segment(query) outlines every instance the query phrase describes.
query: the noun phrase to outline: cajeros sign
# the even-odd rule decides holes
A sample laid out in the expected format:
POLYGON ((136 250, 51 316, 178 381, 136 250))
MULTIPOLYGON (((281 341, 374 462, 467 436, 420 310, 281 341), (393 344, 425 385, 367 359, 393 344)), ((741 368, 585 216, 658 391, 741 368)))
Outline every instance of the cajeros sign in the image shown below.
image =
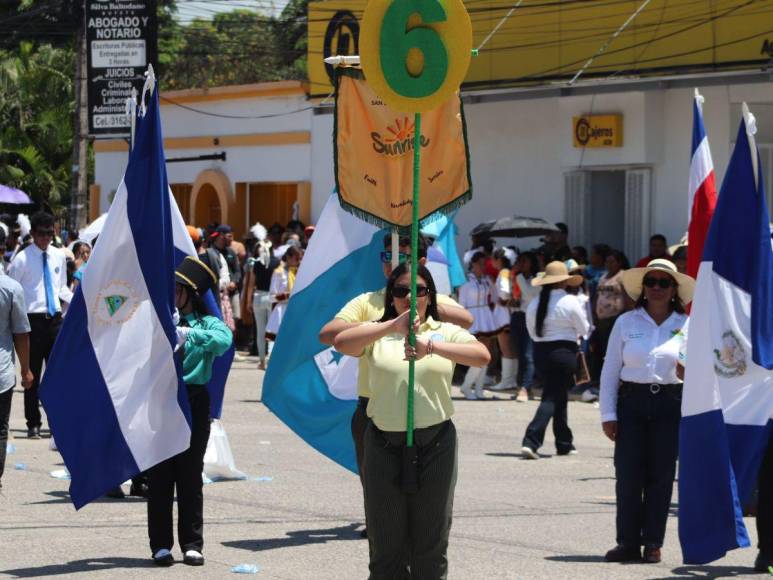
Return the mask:
POLYGON ((126 112, 126 101, 131 95, 133 86, 140 92, 144 81, 144 73, 149 63, 155 64, 157 54, 157 0, 86 0, 86 30, 87 37, 89 133, 93 135, 130 135, 130 120, 126 112))
POLYGON ((577 148, 586 148, 623 147, 623 116, 619 114, 611 115, 592 115, 573 117, 573 145, 577 148))

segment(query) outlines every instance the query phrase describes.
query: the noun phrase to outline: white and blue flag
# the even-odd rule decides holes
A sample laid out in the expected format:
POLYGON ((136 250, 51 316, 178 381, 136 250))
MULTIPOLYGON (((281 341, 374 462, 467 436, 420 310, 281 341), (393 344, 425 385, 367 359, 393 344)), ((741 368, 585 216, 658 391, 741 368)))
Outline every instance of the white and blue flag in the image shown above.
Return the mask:
POLYGON ((131 477, 187 449, 190 442, 190 412, 179 361, 174 356, 176 333, 173 319, 175 288, 174 268, 176 264, 171 203, 167 181, 157 92, 152 90, 146 114, 137 121, 136 138, 123 181, 119 187, 87 269, 67 313, 46 370, 40 392, 56 442, 71 476, 70 495, 77 510, 131 477))
POLYGON ((456 237, 457 229, 454 221, 459 209, 448 215, 439 214, 427 224, 421 228, 421 233, 434 239, 433 243, 428 250, 427 261, 426 265, 432 274, 439 294, 451 294, 454 289, 464 284, 468 280, 456 247, 456 237))
POLYGON ((334 461, 356 473, 356 461, 350 425, 356 405, 357 359, 343 355, 318 341, 319 330, 351 299, 362 293, 382 289, 385 282, 380 260, 385 230, 380 230, 342 210, 335 193, 329 199, 321 215, 298 272, 287 310, 284 316, 263 384, 262 400, 270 410, 310 445, 334 461))
POLYGON ((679 532, 685 564, 702 564, 721 558, 731 549, 749 546, 750 542, 742 517, 742 506, 754 490, 761 461, 773 432, 773 258, 762 171, 754 138, 754 119, 744 103, 742 121, 705 244, 690 319, 680 437, 679 506, 679 532))

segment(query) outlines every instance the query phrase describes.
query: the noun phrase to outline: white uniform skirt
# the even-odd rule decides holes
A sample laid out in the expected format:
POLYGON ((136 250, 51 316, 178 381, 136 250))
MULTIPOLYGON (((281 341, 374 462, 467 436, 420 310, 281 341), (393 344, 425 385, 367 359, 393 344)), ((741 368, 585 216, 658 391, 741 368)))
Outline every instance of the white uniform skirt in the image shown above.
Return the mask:
POLYGON ((287 307, 287 302, 281 302, 276 304, 276 305, 271 312, 266 329, 266 333, 275 336, 278 334, 281 323, 287 307))
POLYGON ((492 310, 486 305, 476 306, 468 307, 469 312, 472 314, 474 320, 469 332, 475 335, 491 336, 497 334, 499 330, 495 322, 492 310))
POLYGON ((511 313, 508 307, 503 306, 500 304, 496 304, 493 313, 494 326, 500 332, 509 328, 510 324, 511 317, 511 313))

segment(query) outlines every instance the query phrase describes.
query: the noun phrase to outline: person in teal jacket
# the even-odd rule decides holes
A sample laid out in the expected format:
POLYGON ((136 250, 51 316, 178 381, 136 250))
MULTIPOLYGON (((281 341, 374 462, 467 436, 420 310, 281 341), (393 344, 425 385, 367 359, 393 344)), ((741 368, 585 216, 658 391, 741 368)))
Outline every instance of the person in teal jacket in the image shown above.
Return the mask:
POLYGON ((230 329, 219 319, 209 314, 201 296, 216 287, 217 277, 204 263, 194 257, 187 257, 176 271, 176 305, 179 315, 177 330, 177 354, 181 357, 183 373, 191 409, 191 443, 187 450, 151 468, 148 475, 148 530, 153 562, 161 566, 170 566, 175 562, 171 550, 174 544, 173 529, 173 500, 176 486, 178 506, 178 540, 183 553, 183 563, 190 565, 203 565, 203 485, 202 480, 203 462, 210 431, 210 401, 206 385, 210 379, 214 360, 227 351, 233 339, 230 329))

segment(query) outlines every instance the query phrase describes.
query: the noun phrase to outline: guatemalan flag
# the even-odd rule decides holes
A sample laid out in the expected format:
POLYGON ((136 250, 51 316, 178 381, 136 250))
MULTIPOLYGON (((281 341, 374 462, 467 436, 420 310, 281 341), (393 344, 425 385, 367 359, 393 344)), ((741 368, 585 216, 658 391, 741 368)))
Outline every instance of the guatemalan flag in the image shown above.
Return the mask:
POLYGON ((685 564, 702 564, 721 558, 728 550, 751 545, 743 520, 741 507, 753 491, 761 461, 773 432, 773 260, 763 178, 754 137, 754 118, 743 104, 743 118, 706 241, 698 277, 689 330, 680 436, 679 509, 679 532, 685 564))
POLYGON ((380 230, 342 210, 335 193, 329 199, 321 215, 300 267, 288 306, 284 316, 263 384, 262 400, 272 412, 310 445, 334 461, 356 473, 356 461, 351 431, 351 419, 355 409, 358 360, 341 354, 318 341, 319 330, 351 299, 362 293, 382 289, 385 284, 380 258, 385 230, 380 230))
POLYGON ((688 238, 689 244, 687 272, 693 279, 697 277, 705 242, 717 200, 715 173, 708 140, 703 120, 702 107, 704 100, 696 88, 693 104, 693 121, 692 152, 689 179, 689 219, 688 238))
POLYGON ((190 412, 180 364, 174 355, 176 333, 173 319, 175 286, 174 271, 176 263, 171 204, 165 166, 157 90, 152 91, 152 74, 149 78, 151 94, 146 113, 137 120, 136 137, 124 178, 118 189, 85 274, 68 311, 47 366, 40 392, 56 442, 72 478, 70 492, 76 510, 133 476, 187 449, 190 441, 190 412))

